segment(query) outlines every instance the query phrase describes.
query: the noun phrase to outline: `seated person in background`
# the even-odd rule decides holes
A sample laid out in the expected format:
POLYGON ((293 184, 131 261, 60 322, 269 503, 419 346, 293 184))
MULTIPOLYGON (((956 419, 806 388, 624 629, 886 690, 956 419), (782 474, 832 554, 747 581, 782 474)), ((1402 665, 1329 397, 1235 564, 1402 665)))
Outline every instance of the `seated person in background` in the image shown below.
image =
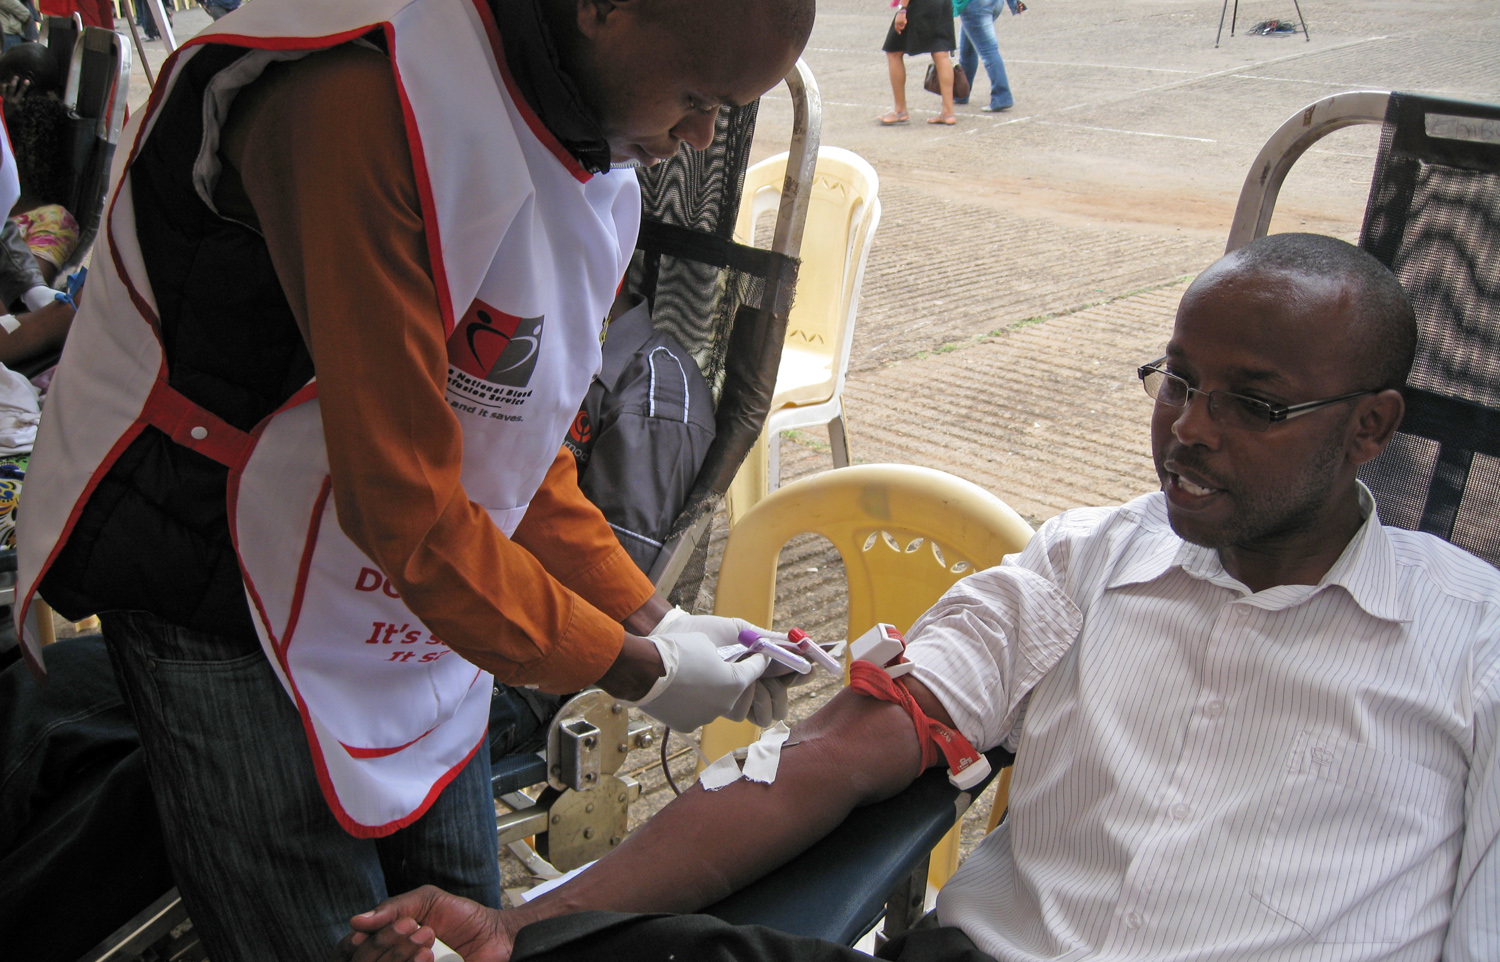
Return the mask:
POLYGON ((69 124, 67 110, 62 101, 61 71, 52 52, 42 43, 24 43, 0 55, 0 95, 4 99, 5 122, 15 154, 22 194, 10 212, 38 263, 46 283, 51 284, 76 247, 81 233, 77 221, 62 203, 67 199, 70 166, 68 142, 69 124))
POLYGON ((24 43, 0 54, 0 99, 4 102, 5 123, 19 181, 19 198, 0 225, 0 331, 0 364, 15 368, 38 363, 42 365, 62 347, 75 312, 71 300, 60 300, 50 285, 77 246, 80 227, 64 207, 54 202, 66 193, 67 151, 67 115, 61 100, 61 72, 51 51, 40 43, 24 43))
MULTIPOLYGON (((1439 960, 1459 962, 1500 956, 1500 573, 1433 536, 1384 527, 1355 470, 1381 452, 1398 426, 1417 333, 1412 310, 1395 278, 1369 255, 1330 237, 1282 234, 1255 241, 1201 273, 1183 297, 1165 357, 1140 371, 1154 407, 1151 444, 1162 490, 1119 507, 1072 510, 1046 523, 1022 553, 958 583, 910 631, 908 690, 920 710, 983 748, 1001 744, 1018 749, 1008 817, 974 852, 938 896, 938 927, 889 944, 887 957, 907 959, 1439 960)), ((890 796, 908 785, 934 753, 900 706, 847 689, 791 734, 773 785, 738 781, 715 793, 691 788, 591 870, 519 909, 496 913, 425 887, 355 918, 340 950, 353 959, 426 958, 434 932, 470 962, 515 958, 859 959, 855 950, 695 916, 563 915, 583 909, 683 913, 713 903, 809 846, 859 805, 890 796)))
POLYGON ((18 369, 33 361, 49 357, 59 349, 65 340, 74 316, 74 305, 69 301, 56 299, 58 294, 48 284, 14 221, 6 218, 0 224, 0 364, 18 369), (6 312, 7 304, 17 311, 18 317, 6 312), (22 313, 16 305, 28 309, 22 313))
POLYGON ((0 0, 0 49, 8 50, 25 41, 25 32, 32 18, 32 11, 24 0, 0 0))

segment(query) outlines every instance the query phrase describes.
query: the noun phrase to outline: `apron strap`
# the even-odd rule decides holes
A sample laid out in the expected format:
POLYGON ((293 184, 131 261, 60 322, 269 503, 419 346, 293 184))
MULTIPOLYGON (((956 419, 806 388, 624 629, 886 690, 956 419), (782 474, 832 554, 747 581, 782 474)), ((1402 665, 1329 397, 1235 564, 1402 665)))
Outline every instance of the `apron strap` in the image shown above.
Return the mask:
POLYGON ((253 445, 253 436, 234 427, 195 403, 173 388, 163 379, 158 379, 154 384, 142 410, 141 419, 165 433, 175 442, 229 468, 238 467, 253 445))

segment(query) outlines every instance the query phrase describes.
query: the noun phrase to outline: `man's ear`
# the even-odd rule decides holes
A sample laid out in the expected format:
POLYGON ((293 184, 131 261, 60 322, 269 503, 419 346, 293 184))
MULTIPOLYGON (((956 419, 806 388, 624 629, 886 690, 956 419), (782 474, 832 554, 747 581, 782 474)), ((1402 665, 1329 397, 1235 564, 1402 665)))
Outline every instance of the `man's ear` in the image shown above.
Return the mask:
POLYGON ((1404 414, 1404 401, 1400 392, 1392 389, 1387 389, 1359 400, 1351 426, 1349 459, 1356 467, 1373 459, 1382 452, 1399 426, 1404 414))
POLYGON ((616 13, 619 8, 636 4, 639 0, 576 0, 577 22, 579 31, 586 39, 596 39, 610 17, 616 13))

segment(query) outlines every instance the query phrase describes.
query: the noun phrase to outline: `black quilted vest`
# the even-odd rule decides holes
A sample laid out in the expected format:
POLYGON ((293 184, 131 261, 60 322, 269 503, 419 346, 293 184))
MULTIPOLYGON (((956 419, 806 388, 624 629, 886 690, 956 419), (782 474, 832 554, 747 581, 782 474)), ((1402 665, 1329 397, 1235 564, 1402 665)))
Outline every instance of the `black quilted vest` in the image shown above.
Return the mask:
MULTIPOLYGON (((312 363, 259 233, 215 214, 195 193, 190 175, 204 135, 201 106, 205 84, 244 51, 212 44, 189 60, 130 172, 140 244, 156 301, 171 387, 235 427, 247 431, 273 411, 313 376, 312 363)), ((146 610, 180 626, 256 642, 238 563, 227 531, 226 467, 172 442, 165 434, 150 426, 126 449, 92 493, 71 534, 40 588, 42 596, 67 618, 111 610, 146 610)), ((152 336, 143 322, 139 336, 152 336)))

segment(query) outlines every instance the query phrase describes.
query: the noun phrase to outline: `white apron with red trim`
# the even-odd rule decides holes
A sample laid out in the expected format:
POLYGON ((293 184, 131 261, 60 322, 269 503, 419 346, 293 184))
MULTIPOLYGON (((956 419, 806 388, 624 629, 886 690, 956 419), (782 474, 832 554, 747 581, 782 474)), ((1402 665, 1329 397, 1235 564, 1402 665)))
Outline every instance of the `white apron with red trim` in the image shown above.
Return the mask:
POLYGON ((218 130, 236 89, 254 80, 267 64, 383 30, 401 92, 449 349, 448 401, 464 429, 463 484, 507 536, 514 531, 554 457, 600 362, 601 325, 634 246, 639 220, 639 192, 631 170, 590 177, 565 153, 512 91, 495 28, 483 0, 258 0, 196 37, 170 60, 150 104, 133 120, 117 162, 101 252, 52 389, 28 477, 26 511, 20 525, 19 615, 28 659, 41 671, 31 597, 96 484, 121 452, 148 424, 229 467, 229 522, 261 642, 302 717, 325 796, 340 823, 355 836, 383 836, 417 819, 483 743, 491 678, 451 651, 410 612, 375 565, 340 531, 335 515, 315 382, 246 434, 226 425, 168 387, 155 304, 136 239, 128 165, 151 132, 158 106, 186 63, 206 42, 223 41, 252 50, 217 75, 204 98, 209 131, 194 176, 200 197, 211 198, 218 130))

